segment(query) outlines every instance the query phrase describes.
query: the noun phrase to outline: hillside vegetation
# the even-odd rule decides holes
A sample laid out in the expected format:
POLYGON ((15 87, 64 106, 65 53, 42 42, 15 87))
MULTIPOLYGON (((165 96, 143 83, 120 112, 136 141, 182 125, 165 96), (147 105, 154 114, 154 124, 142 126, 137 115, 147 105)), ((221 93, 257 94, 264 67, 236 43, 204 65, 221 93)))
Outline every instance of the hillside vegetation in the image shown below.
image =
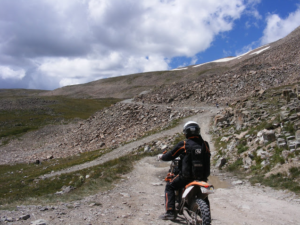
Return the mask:
POLYGON ((240 175, 249 179, 253 184, 260 183, 277 188, 284 188, 300 194, 300 170, 299 166, 300 156, 300 88, 299 84, 269 89, 265 91, 256 92, 240 101, 234 102, 229 107, 224 109, 219 115, 215 117, 214 124, 212 132, 215 138, 215 144, 217 151, 213 158, 216 166, 221 169, 226 169, 232 172, 236 172, 240 175))
POLYGON ((76 119, 86 119, 95 112, 114 104, 121 100, 115 99, 77 99, 60 96, 46 97, 33 96, 31 97, 18 95, 6 92, 0 95, 0 140, 2 140, 2 145, 6 144, 11 138, 22 135, 26 132, 36 130, 50 124, 54 125, 67 123, 76 119))

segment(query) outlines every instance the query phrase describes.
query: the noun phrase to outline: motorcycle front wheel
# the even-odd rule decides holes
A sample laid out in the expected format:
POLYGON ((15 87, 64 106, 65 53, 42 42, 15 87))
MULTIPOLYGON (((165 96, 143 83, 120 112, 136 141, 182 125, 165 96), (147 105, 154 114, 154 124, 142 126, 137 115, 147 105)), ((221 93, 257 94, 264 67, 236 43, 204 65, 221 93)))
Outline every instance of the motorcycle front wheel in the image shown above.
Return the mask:
POLYGON ((192 216, 194 220, 195 222, 196 220, 196 225, 210 225, 211 223, 211 218, 209 206, 207 204, 203 199, 196 199, 195 203, 194 204, 191 209, 193 211, 193 215, 192 216))

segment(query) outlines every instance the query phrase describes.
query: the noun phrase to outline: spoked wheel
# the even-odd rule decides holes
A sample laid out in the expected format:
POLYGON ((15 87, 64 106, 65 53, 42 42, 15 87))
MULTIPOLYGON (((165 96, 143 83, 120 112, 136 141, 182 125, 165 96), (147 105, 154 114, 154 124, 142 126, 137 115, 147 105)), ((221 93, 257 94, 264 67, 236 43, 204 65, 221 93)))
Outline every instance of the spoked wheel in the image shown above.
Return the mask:
POLYGON ((196 199, 196 201, 192 207, 192 210, 193 212, 191 216, 193 220, 194 222, 195 220, 195 225, 210 225, 211 223, 211 219, 210 210, 206 202, 202 199, 196 199))

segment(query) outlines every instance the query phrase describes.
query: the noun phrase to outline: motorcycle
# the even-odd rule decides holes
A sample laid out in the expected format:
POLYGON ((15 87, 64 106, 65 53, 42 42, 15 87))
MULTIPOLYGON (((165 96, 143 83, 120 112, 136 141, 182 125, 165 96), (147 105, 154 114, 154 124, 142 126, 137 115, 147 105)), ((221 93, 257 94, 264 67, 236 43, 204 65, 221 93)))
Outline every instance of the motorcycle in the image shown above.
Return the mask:
MULTIPOLYGON (((208 195, 214 193, 214 187, 208 183, 203 181, 195 180, 185 186, 182 190, 175 191, 175 203, 176 213, 184 216, 186 220, 188 225, 211 225, 211 217, 209 204, 207 200, 208 195)), ((170 182, 179 172, 179 163, 181 159, 178 157, 171 162, 169 173, 165 179, 166 182, 170 182)))

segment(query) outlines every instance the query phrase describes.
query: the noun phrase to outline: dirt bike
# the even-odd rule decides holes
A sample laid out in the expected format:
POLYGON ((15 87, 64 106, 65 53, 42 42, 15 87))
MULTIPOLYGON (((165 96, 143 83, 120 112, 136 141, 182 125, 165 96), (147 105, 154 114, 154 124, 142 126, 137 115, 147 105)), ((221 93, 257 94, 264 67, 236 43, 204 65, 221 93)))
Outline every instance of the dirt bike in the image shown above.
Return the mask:
MULTIPOLYGON (((208 195, 214 193, 214 187, 206 182, 202 181, 195 180, 190 183, 186 185, 183 189, 175 192, 175 203, 176 213, 184 216, 186 220, 188 225, 210 225, 211 221, 210 208, 206 199, 208 195)), ((179 171, 179 161, 181 160, 179 157, 171 162, 169 173, 165 179, 166 182, 170 182, 177 174, 179 171)))

